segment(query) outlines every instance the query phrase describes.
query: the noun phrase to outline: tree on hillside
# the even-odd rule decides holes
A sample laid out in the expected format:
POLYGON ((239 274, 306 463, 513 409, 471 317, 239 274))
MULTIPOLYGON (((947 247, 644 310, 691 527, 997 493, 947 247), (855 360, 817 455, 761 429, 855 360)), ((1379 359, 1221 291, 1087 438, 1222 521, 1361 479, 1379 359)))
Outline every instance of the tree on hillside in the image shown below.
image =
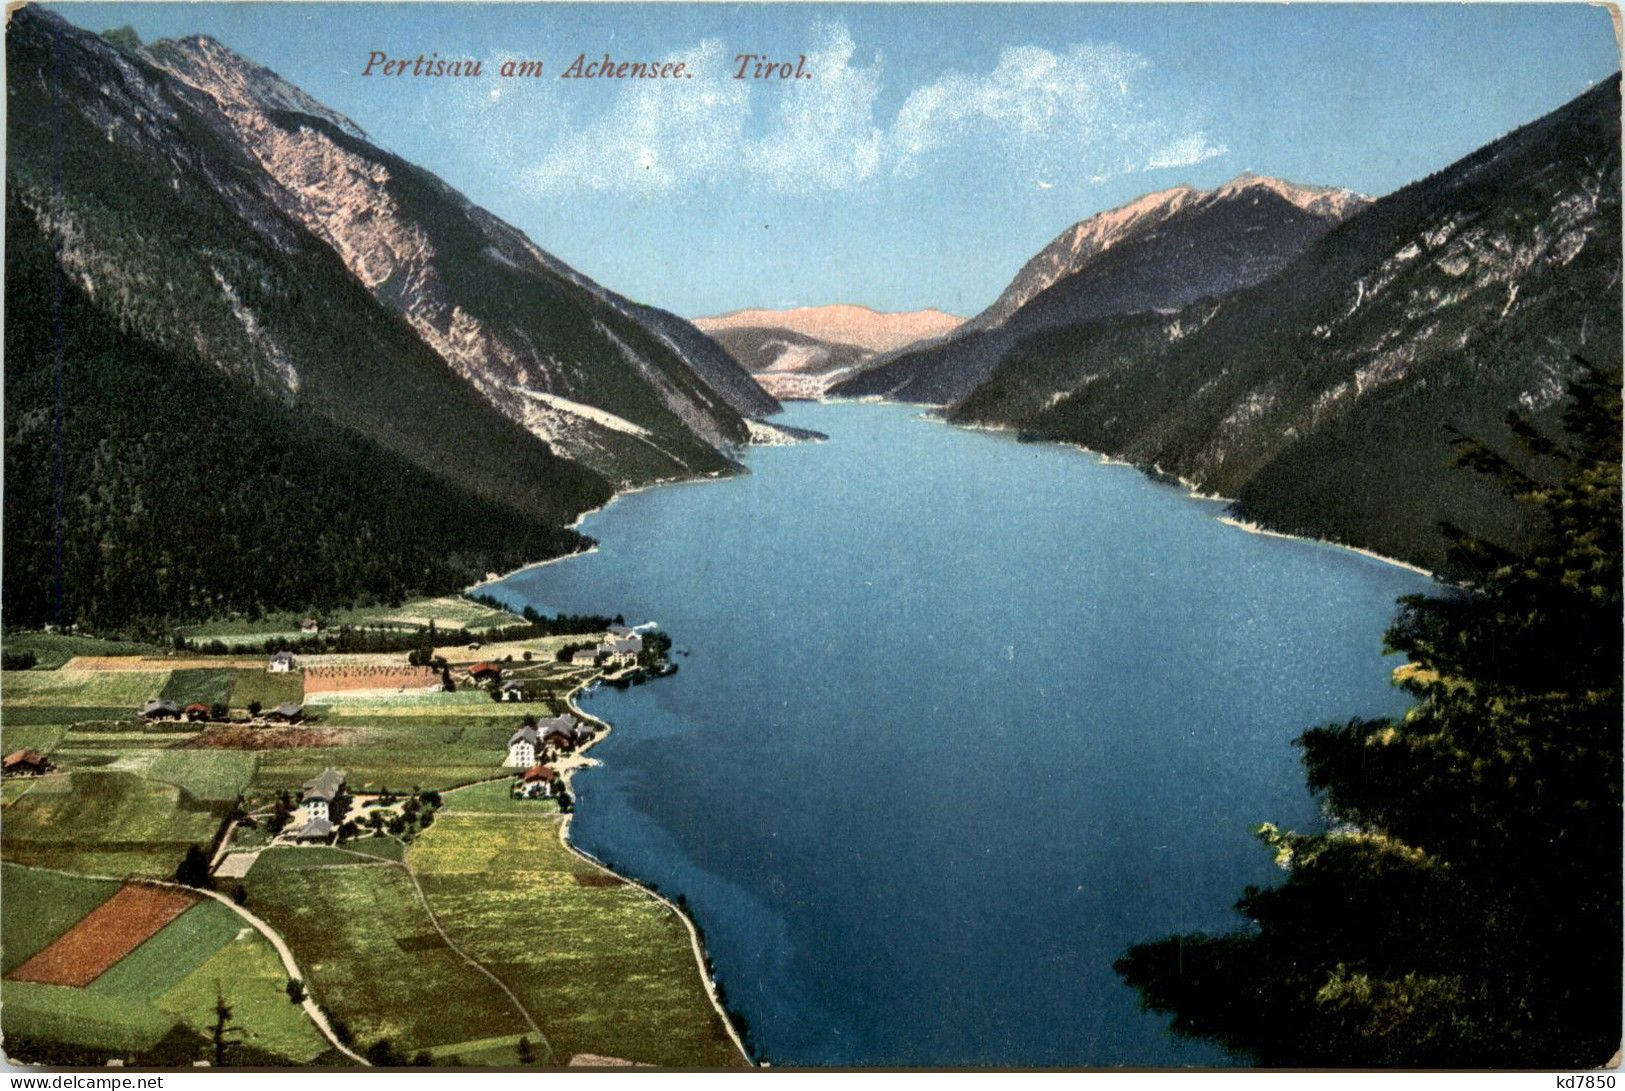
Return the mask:
POLYGON ((1274 889, 1247 888, 1237 906, 1254 927, 1231 935, 1178 935, 1132 948, 1115 966, 1152 1009, 1172 1014, 1178 1033, 1210 1038, 1267 1066, 1582 1067, 1603 1065, 1620 1045, 1621 951, 1621 469, 1619 376, 1586 366, 1570 389, 1565 441, 1548 439, 1515 415, 1509 422, 1529 457, 1521 465, 1471 439, 1457 440, 1461 465, 1492 475, 1509 495, 1538 509, 1544 527, 1538 543, 1521 553, 1451 530, 1456 558, 1475 574, 1468 586, 1438 597, 1407 597, 1386 640, 1409 658, 1399 677, 1419 703, 1401 720, 1360 720, 1312 729, 1299 738, 1310 786, 1321 797, 1331 828, 1315 835, 1259 828, 1288 877, 1274 889))

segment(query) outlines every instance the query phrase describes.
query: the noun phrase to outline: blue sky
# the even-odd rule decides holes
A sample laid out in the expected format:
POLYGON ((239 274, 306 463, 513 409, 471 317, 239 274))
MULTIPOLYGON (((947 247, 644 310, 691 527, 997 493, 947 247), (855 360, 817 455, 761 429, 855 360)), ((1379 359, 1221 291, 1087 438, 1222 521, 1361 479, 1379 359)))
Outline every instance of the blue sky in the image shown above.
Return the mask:
POLYGON ((1620 67, 1607 10, 1580 4, 1282 5, 1198 4, 662 4, 70 3, 52 8, 93 31, 129 23, 147 40, 205 32, 275 71, 354 120, 383 146, 428 168, 580 270, 631 297, 694 317, 743 307, 855 302, 890 311, 934 306, 969 316, 990 302, 1027 258, 1075 220, 1181 181, 1208 188, 1247 170, 1382 195, 1555 108, 1620 67), (399 57, 542 60, 542 79, 413 79, 361 75, 372 50, 399 57), (638 83, 558 78, 578 53, 608 53, 618 60, 683 59, 696 78, 638 83), (809 80, 733 80, 740 52, 808 59, 809 80))

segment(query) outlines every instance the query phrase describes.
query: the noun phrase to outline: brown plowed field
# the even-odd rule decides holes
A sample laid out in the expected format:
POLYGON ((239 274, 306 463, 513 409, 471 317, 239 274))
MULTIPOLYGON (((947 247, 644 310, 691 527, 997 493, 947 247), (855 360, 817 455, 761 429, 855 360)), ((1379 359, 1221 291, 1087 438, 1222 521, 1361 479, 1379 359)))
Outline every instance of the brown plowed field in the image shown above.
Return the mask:
POLYGON ((89 984, 197 902, 195 897, 177 890, 126 884, 43 950, 27 960, 9 976, 16 980, 66 986, 81 987, 89 984))
POLYGON ((320 693, 397 688, 422 689, 439 683, 441 674, 430 667, 419 668, 402 666, 358 666, 341 667, 308 667, 304 673, 305 696, 320 693))

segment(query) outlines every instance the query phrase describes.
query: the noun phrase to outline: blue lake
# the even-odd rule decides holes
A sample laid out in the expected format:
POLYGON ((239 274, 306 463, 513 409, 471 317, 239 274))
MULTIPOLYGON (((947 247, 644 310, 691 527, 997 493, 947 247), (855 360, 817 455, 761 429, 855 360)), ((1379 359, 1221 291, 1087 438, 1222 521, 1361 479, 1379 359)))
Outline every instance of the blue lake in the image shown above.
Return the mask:
POLYGON ((576 842, 616 868, 684 898, 704 933, 729 1005, 746 1017, 752 1049, 775 1065, 1222 1065, 1234 1062, 1212 1045, 1176 1039, 1110 969, 1128 944, 1180 931, 1245 927, 1231 906, 1244 885, 1281 877, 1250 829, 1265 819, 1304 829, 1319 821, 1291 739, 1316 723, 1403 711, 1380 646, 1398 595, 1428 589, 1420 575, 1333 547, 1248 534, 1216 522, 1221 508, 1079 451, 946 427, 900 405, 794 405, 783 421, 829 433, 829 443, 751 450, 749 476, 627 495, 585 521, 598 552, 514 575, 490 590, 513 604, 656 620, 674 638, 680 673, 638 688, 600 691, 584 706, 616 727, 593 753, 604 765, 577 776, 576 842))

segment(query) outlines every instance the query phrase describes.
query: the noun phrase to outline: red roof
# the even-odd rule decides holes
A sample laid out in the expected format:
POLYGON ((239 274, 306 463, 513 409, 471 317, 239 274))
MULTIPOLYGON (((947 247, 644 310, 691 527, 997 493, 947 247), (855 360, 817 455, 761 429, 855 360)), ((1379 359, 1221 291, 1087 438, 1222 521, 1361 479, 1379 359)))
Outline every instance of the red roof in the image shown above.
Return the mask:
POLYGON ((502 668, 500 664, 489 662, 481 662, 475 664, 469 668, 470 674, 476 674, 488 672, 492 672, 501 673, 502 668))
POLYGON ((521 779, 527 783, 538 781, 551 781, 557 778, 557 772, 547 765, 538 764, 526 769, 521 779))
POLYGON ((43 755, 36 750, 29 749, 15 751, 6 755, 3 760, 3 766, 9 768, 18 764, 37 764, 43 762, 43 755))
POLYGON ((196 702, 186 706, 185 711, 189 713, 194 711, 209 712, 209 706, 203 703, 196 702))

